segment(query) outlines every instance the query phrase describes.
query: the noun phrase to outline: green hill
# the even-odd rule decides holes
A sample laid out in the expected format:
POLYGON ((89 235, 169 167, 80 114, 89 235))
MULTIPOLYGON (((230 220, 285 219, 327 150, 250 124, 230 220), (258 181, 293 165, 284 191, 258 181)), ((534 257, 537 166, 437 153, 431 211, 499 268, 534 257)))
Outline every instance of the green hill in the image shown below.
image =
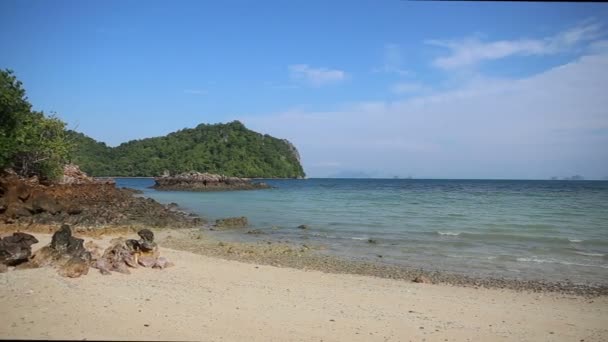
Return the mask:
POLYGON ((290 142, 252 131, 237 120, 226 124, 202 124, 192 129, 184 129, 164 136, 130 141, 113 148, 77 132, 68 131, 69 137, 75 147, 72 156, 72 161, 80 166, 82 170, 93 176, 157 176, 167 170, 173 173, 192 171, 207 172, 239 177, 282 178, 304 177, 304 172, 299 160, 298 152, 290 142))

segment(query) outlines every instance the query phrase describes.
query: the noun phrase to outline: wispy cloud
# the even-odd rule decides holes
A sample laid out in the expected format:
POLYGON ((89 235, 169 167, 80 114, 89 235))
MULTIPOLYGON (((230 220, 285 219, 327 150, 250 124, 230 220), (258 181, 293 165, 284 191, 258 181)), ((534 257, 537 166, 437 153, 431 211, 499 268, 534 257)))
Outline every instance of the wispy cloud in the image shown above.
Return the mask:
POLYGON ((547 55, 559 53, 578 45, 578 44, 591 41, 601 36, 601 26, 599 23, 587 21, 587 22, 567 30, 563 31, 551 36, 540 39, 529 39, 503 40, 484 42, 477 37, 472 37, 456 40, 429 40, 425 43, 437 46, 451 50, 448 56, 439 57, 433 61, 433 65, 445 69, 451 69, 460 67, 471 66, 484 61, 493 60, 514 56, 522 56, 547 55))
POLYGON ((316 87, 328 84, 344 81, 349 75, 344 71, 336 69, 320 68, 315 68, 305 64, 289 65, 290 76, 295 80, 301 81, 316 87))
POLYGON ((400 46, 396 44, 387 44, 384 48, 383 66, 374 69, 375 72, 379 72, 394 73, 403 76, 411 74, 411 72, 407 70, 403 67, 403 58, 400 46))
POLYGON ((208 93, 208 91, 203 89, 187 89, 183 92, 187 94, 200 95, 204 95, 208 93))
POLYGON ((325 176, 346 168, 367 171, 371 168, 382 169, 386 176, 397 174, 411 174, 415 177, 488 177, 545 178, 555 175, 582 174, 589 177, 604 177, 608 171, 608 118, 604 109, 608 107, 608 99, 604 94, 604 89, 608 88, 608 53, 597 53, 583 56, 573 61, 538 74, 518 79, 481 79, 454 89, 414 95, 406 100, 396 101, 362 102, 329 111, 311 111, 298 110, 271 115, 240 118, 252 129, 290 139, 299 148, 307 173, 311 176, 325 176))
POLYGON ((419 83, 404 82, 400 82, 395 84, 390 87, 391 92, 392 92, 396 94, 408 94, 425 92, 430 90, 430 88, 424 85, 419 83))

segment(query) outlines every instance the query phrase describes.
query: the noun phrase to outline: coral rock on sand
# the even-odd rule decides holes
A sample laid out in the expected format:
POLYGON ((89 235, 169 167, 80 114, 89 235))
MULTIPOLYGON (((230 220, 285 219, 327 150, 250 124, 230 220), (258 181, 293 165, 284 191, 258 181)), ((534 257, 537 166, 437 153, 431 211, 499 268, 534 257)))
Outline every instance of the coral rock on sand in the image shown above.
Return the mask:
POLYGON ((104 252, 103 256, 96 261, 94 267, 99 269, 102 274, 109 274, 113 271, 124 273, 131 273, 127 267, 136 267, 140 265, 147 268, 158 268, 162 269, 174 265, 163 257, 159 257, 158 245, 154 241, 154 233, 148 229, 143 229, 137 232, 141 238, 140 240, 130 239, 126 240, 122 239, 115 239, 111 241, 112 245, 104 252))
POLYGON ((70 226, 64 224, 59 231, 54 233, 50 244, 42 248, 34 254, 29 263, 23 268, 32 267, 54 266, 58 268, 58 273, 63 276, 70 277, 77 277, 88 273, 89 264, 92 258, 90 253, 84 247, 84 240, 82 239, 73 237, 70 226))
POLYGON ((96 261, 94 267, 99 269, 102 274, 106 275, 113 271, 126 274, 131 274, 127 266, 136 267, 136 261, 132 253, 125 243, 124 239, 115 239, 110 247, 105 250, 101 258, 96 261))
POLYGON ((29 234, 17 232, 11 236, 7 236, 0 240, 0 263, 9 266, 15 266, 21 263, 28 261, 31 255, 31 246, 39 241, 35 237, 29 234))
POLYGON ((102 251, 101 247, 91 240, 84 244, 85 249, 91 253, 91 258, 92 260, 96 260, 100 259, 102 255, 102 251))
POLYGON ((81 258, 77 257, 72 257, 74 258, 69 259, 66 263, 59 267, 59 274, 65 277, 76 278, 82 275, 88 274, 89 266, 88 262, 81 258))
POLYGON ((138 262, 141 266, 145 267, 150 268, 156 265, 156 260, 154 257, 148 256, 142 256, 138 258, 138 262))

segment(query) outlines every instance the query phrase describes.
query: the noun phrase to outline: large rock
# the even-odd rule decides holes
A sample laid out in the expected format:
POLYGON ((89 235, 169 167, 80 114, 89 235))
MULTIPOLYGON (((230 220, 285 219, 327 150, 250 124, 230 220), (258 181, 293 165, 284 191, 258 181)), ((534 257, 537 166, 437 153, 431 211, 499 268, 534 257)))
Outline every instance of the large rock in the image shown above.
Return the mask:
POLYGON ((241 228, 247 227, 248 225, 248 221, 246 217, 242 216, 243 217, 234 217, 219 219, 217 219, 215 223, 215 227, 220 229, 241 228))
POLYGON ((200 191, 214 191, 237 190, 249 190, 269 188, 268 184, 252 182, 250 179, 206 173, 192 172, 188 172, 172 176, 168 174, 163 174, 163 176, 154 178, 155 182, 154 188, 158 190, 177 190, 200 191))
POLYGON ((127 266, 136 267, 137 261, 131 249, 128 247, 123 239, 118 239, 114 241, 112 245, 105 250, 101 258, 97 260, 93 267, 99 269, 102 274, 109 274, 113 271, 126 274, 131 274, 127 266))
POLYGON ((39 241, 35 237, 29 234, 17 232, 10 236, 6 237, 0 240, 0 263, 9 266, 15 266, 24 262, 28 261, 31 255, 31 246, 39 241))
POLYGON ((84 248, 84 240, 72 236, 70 225, 63 225, 60 229, 53 234, 50 244, 42 248, 34 254, 30 261, 31 267, 38 267, 49 266, 56 267, 60 275, 67 277, 77 277, 87 274, 89 266, 92 260, 91 253, 84 248))
POLYGON ((73 237, 72 234, 71 229, 69 225, 62 225, 61 229, 54 234, 51 241, 50 247, 58 251, 59 252, 67 254, 72 257, 80 257, 86 260, 91 260, 91 256, 89 252, 85 249, 83 239, 73 237))

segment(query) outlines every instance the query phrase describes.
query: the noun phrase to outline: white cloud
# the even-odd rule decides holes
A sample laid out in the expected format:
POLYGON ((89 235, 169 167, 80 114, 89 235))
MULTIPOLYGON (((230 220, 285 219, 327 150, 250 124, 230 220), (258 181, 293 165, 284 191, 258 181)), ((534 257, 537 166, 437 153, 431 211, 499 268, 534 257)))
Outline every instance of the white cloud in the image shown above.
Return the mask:
POLYGON ((604 93, 608 86, 608 54, 595 54, 582 57, 577 60, 536 75, 520 79, 481 79, 453 90, 415 96, 406 100, 381 102, 362 102, 332 111, 309 112, 297 110, 260 117, 245 117, 240 119, 249 127, 262 132, 289 139, 298 147, 306 170, 310 176, 325 176, 336 172, 336 167, 322 164, 329 160, 348 168, 362 171, 383 170, 385 176, 410 174, 416 177, 486 177, 543 178, 581 174, 588 177, 603 177, 608 175, 608 107, 608 98, 604 93))
POLYGON ((544 55, 554 54, 562 52, 584 42, 588 42, 601 36, 601 25, 593 22, 588 22, 551 36, 540 39, 501 40, 497 41, 485 42, 476 37, 472 37, 458 40, 430 40, 425 43, 445 48, 450 50, 450 55, 438 58, 433 61, 433 65, 445 69, 449 69, 474 65, 482 61, 499 59, 511 56, 521 56, 544 55))
POLYGON ((412 73, 403 67, 403 59, 400 46, 396 44, 387 44, 384 48, 384 59, 382 67, 374 69, 374 71, 379 72, 395 73, 404 76, 412 73))
POLYGON ((316 87, 331 83, 336 83, 344 80, 348 77, 347 73, 341 70, 322 68, 315 68, 305 64, 298 64, 294 65, 289 65, 290 76, 295 80, 302 81, 308 84, 316 87))

